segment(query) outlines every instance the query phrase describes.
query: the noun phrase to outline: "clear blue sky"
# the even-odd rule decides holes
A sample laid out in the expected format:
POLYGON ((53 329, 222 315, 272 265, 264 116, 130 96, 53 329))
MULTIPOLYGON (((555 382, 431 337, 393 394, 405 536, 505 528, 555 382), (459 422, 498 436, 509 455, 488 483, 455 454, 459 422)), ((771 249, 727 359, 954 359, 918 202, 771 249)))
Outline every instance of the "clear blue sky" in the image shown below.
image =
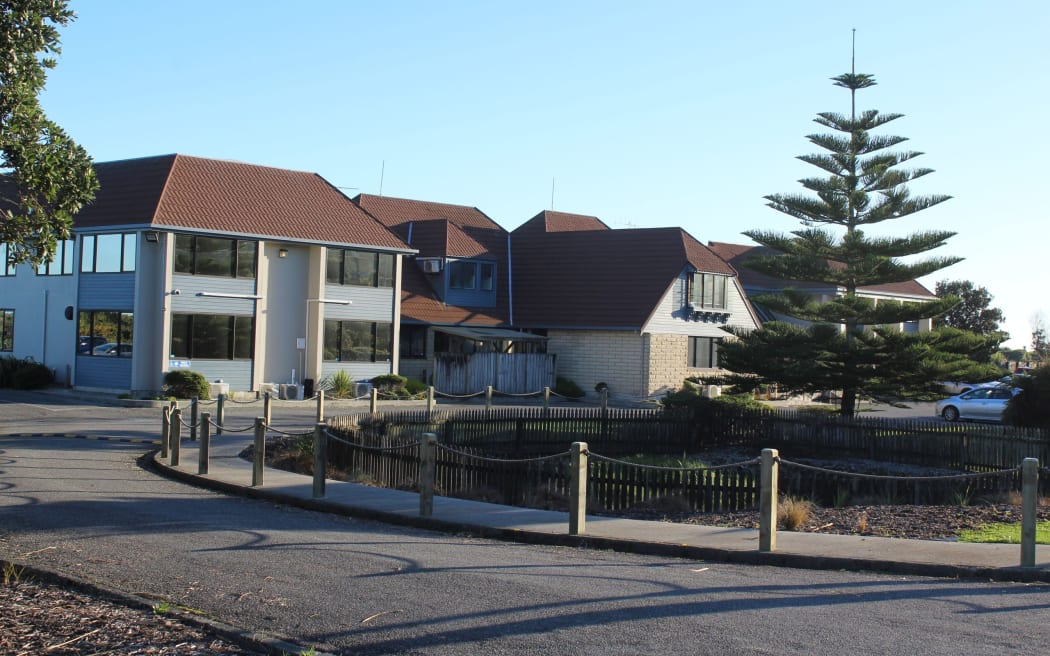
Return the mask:
POLYGON ((927 153, 913 163, 937 171, 911 186, 913 194, 948 193, 954 200, 872 231, 898 235, 929 229, 952 229, 960 233, 934 254, 963 256, 967 260, 922 280, 932 290, 938 280, 966 279, 988 288, 1005 315, 1012 346, 1028 345, 1033 317, 1049 318, 1044 158, 1050 147, 1046 119, 1050 105, 1050 3, 1041 1, 836 3, 814 2, 508 2, 185 0, 175 2, 73 1, 79 19, 63 31, 63 52, 42 99, 45 110, 100 162, 174 152, 317 172, 352 196, 357 191, 476 206, 509 230, 553 204, 556 210, 596 215, 613 227, 682 226, 701 241, 749 242, 740 232, 751 229, 795 230, 799 223, 766 207, 763 195, 800 190, 796 180, 817 172, 794 157, 815 151, 804 136, 823 130, 811 121, 818 111, 849 112, 849 95, 828 80, 850 69, 851 28, 857 28, 856 70, 875 75, 879 85, 858 95, 858 107, 905 114, 882 131, 909 137, 906 147, 927 153))

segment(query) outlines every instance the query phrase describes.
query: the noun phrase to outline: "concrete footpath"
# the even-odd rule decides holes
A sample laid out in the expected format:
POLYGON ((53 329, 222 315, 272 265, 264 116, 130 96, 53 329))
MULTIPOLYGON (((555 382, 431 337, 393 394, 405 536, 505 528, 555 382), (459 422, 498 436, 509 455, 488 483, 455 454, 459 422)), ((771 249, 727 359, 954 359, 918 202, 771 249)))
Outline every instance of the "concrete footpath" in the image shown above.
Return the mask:
POLYGON ((1050 545, 1036 546, 1036 567, 1020 568, 1020 545, 984 544, 779 531, 775 552, 758 552, 758 529, 725 528, 594 516, 587 516, 584 535, 568 535, 568 513, 522 508, 435 496, 431 518, 419 516, 419 496, 415 493, 328 480, 324 498, 314 498, 312 477, 266 467, 262 486, 252 487, 252 463, 237 456, 252 440, 250 434, 225 434, 212 438, 208 475, 198 475, 198 443, 183 439, 177 467, 156 453, 153 461, 159 471, 199 486, 308 509, 444 531, 468 532, 482 536, 528 543, 608 549, 645 554, 717 561, 817 569, 868 570, 912 575, 1028 582, 1050 582, 1050 545))

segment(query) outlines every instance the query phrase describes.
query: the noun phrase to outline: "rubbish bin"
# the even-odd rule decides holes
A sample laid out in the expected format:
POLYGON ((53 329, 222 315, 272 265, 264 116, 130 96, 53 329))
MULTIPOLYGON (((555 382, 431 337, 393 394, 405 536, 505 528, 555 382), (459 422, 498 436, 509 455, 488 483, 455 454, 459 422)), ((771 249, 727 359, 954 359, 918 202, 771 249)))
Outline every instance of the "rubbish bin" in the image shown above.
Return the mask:
POLYGON ((304 398, 311 398, 315 395, 314 384, 314 379, 310 378, 306 378, 303 380, 304 392, 304 398))

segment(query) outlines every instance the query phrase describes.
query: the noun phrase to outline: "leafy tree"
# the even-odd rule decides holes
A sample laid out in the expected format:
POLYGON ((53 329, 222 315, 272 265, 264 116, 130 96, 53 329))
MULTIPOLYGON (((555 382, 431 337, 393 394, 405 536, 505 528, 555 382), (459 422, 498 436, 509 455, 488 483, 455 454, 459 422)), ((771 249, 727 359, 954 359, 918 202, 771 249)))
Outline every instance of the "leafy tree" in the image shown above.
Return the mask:
POLYGON ((49 262, 55 253, 57 240, 69 238, 73 215, 92 200, 98 186, 89 155, 56 124, 46 118, 38 102, 38 96, 46 82, 46 71, 57 65, 52 55, 60 52, 58 27, 67 25, 74 17, 65 0, 0 0, 0 159, 0 215, 0 243, 8 243, 12 262, 49 262))
POLYGON ((1018 426, 1038 427, 1050 429, 1050 365, 1044 365, 1038 367, 1028 376, 1018 377, 1015 384, 1020 388, 1020 392, 1010 399, 1004 412, 1004 422, 1018 426))
POLYGON ((826 152, 799 157, 827 174, 799 181, 811 193, 767 195, 768 206, 801 221, 804 227, 787 235, 770 231, 750 231, 743 233, 770 250, 770 254, 752 257, 745 265, 761 273, 789 281, 815 281, 843 290, 842 295, 826 302, 802 290, 787 288, 782 293, 760 296, 754 300, 777 313, 812 323, 805 328, 774 322, 750 333, 738 333, 739 340, 722 345, 721 364, 752 384, 774 382, 796 389, 842 390, 841 414, 853 415, 858 394, 892 390, 899 394, 933 389, 942 372, 969 368, 962 354, 939 351, 962 338, 954 334, 947 337, 895 333, 892 325, 940 315, 958 302, 953 296, 924 303, 876 302, 857 293, 864 286, 910 281, 960 261, 958 257, 935 257, 904 262, 901 258, 919 255, 943 245, 954 233, 946 231, 925 231, 902 237, 878 237, 865 234, 863 227, 909 216, 947 200, 948 195, 911 196, 905 184, 930 173, 930 169, 903 170, 897 167, 922 153, 888 151, 907 139, 896 136, 877 136, 871 132, 902 115, 856 110, 856 92, 875 84, 873 76, 852 72, 833 78, 835 85, 850 91, 850 114, 820 113, 814 121, 835 133, 809 135, 809 141, 826 152))
POLYGON ((1047 337, 1047 329, 1045 319, 1041 313, 1036 313, 1031 320, 1032 348, 1038 359, 1044 362, 1050 361, 1050 342, 1047 337))
POLYGON ((970 281, 942 281, 937 283, 935 290, 937 296, 943 298, 955 297, 959 299, 959 303, 934 320, 934 326, 947 326, 965 330, 997 339, 991 346, 971 355, 980 362, 991 362, 1001 343, 1009 339, 1009 334, 999 330, 1000 323, 1006 319, 999 308, 990 307, 993 297, 985 287, 975 285, 970 281))

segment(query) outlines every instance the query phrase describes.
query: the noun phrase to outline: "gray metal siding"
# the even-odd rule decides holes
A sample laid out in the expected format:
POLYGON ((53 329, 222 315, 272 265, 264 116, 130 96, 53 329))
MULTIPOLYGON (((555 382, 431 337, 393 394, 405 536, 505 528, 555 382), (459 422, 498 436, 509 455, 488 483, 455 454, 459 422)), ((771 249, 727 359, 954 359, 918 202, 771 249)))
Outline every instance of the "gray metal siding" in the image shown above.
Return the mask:
POLYGON ((78 309, 91 310, 120 310, 131 311, 134 307, 135 273, 82 273, 79 277, 78 309))
POLYGON ((348 319, 365 320, 392 323, 394 308, 394 291, 390 288, 374 288, 334 285, 328 284, 325 288, 324 298, 328 300, 351 300, 351 305, 343 305, 332 303, 323 304, 324 319, 348 319))
POLYGON ((252 387, 252 362, 245 360, 213 360, 195 359, 190 361, 189 370, 202 374, 209 383, 220 381, 229 384, 229 391, 250 391, 252 387))
POLYGON ((122 390, 127 390, 131 389, 132 362, 131 358, 91 356, 77 356, 75 381, 76 386, 122 390))
POLYGON ((239 279, 203 276, 195 276, 182 274, 173 276, 172 282, 173 290, 178 290, 179 294, 170 296, 172 312, 183 314, 255 315, 255 298, 234 298, 218 296, 197 296, 200 292, 219 294, 232 294, 246 296, 255 296, 256 281, 252 279, 239 279))

